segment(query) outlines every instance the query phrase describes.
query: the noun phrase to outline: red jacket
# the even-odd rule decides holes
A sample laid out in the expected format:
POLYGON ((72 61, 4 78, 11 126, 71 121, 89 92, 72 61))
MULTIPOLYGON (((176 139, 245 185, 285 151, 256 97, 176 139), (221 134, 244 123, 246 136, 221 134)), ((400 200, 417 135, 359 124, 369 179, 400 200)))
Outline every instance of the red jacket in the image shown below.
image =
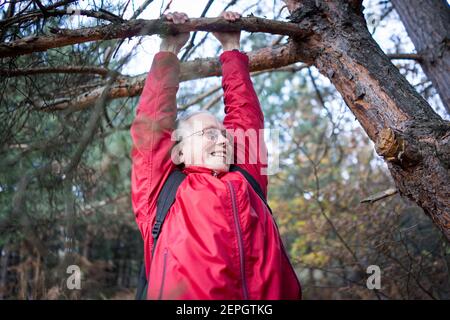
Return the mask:
MULTIPOLYGON (((166 179, 175 167, 170 158, 171 136, 176 116, 176 94, 178 89, 180 66, 178 58, 170 52, 160 52, 155 57, 138 106, 136 118, 130 129, 133 141, 132 158, 132 202, 136 220, 143 237, 145 262, 149 283, 147 299, 301 299, 300 285, 286 254, 275 222, 267 208, 248 182, 239 172, 222 173, 216 176, 208 168, 190 167, 183 170, 188 176, 179 187, 175 202, 168 213, 156 246, 153 259, 151 255, 153 243, 151 232, 155 219, 157 197, 166 179)), ((263 115, 249 75, 248 56, 236 50, 224 52, 219 58, 222 65, 225 108, 224 126, 231 129, 263 129, 263 115)), ((267 176, 261 174, 262 163, 239 165, 252 174, 267 195, 267 176)), ((251 152, 246 144, 245 154, 251 152)))

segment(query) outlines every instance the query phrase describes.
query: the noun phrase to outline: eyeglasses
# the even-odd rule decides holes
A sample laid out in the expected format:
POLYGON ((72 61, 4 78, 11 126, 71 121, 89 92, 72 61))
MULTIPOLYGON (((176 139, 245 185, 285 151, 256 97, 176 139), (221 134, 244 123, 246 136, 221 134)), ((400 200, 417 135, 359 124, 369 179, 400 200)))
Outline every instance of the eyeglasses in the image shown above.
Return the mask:
POLYGON ((216 128, 207 128, 193 133, 185 137, 181 137, 179 141, 177 143, 181 142, 182 139, 186 139, 190 137, 195 135, 204 136, 210 141, 216 143, 220 135, 229 140, 226 129, 221 130, 216 128))

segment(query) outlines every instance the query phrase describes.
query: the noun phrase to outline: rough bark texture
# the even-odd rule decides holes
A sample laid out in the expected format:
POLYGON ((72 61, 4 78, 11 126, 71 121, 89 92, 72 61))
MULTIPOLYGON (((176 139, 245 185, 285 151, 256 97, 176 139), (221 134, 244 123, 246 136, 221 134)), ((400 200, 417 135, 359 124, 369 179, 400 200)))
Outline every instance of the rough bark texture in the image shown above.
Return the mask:
POLYGON ((446 0, 391 0, 403 23, 409 36, 421 58, 420 63, 424 72, 431 81, 440 96, 446 110, 450 115, 450 8, 446 0))
POLYGON ((228 31, 245 30, 249 32, 261 32, 299 37, 305 36, 309 33, 309 29, 303 30, 299 29, 297 25, 290 23, 254 17, 242 18, 235 22, 229 22, 222 18, 206 18, 192 19, 188 22, 176 25, 159 19, 155 20, 133 20, 120 23, 113 23, 103 26, 73 30, 50 28, 53 35, 43 36, 32 36, 10 42, 0 43, 0 58, 22 55, 34 52, 45 51, 49 49, 80 43, 92 41, 128 38, 139 35, 172 34, 179 32, 202 31, 228 31))
POLYGON ((320 72, 329 78, 343 97, 346 103, 372 140, 376 143, 378 153, 385 158, 400 194, 416 202, 443 232, 450 241, 450 123, 441 119, 407 81, 390 61, 370 35, 363 16, 360 2, 339 0, 333 1, 308 0, 304 1, 286 1, 291 12, 291 20, 299 24, 301 28, 311 28, 314 34, 298 43, 301 59, 316 66, 320 72))

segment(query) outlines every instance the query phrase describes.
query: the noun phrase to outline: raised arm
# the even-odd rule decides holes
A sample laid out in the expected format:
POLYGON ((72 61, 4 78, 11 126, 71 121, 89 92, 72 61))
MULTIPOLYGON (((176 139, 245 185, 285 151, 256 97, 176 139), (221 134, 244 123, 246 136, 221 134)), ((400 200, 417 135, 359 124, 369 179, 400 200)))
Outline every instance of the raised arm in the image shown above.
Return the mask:
MULTIPOLYGON (((160 51, 155 56, 142 93, 139 102, 136 115, 131 127, 133 146, 131 154, 132 158, 132 206, 141 232, 146 233, 144 224, 153 225, 157 198, 165 180, 174 168, 169 154, 172 146, 171 135, 174 128, 176 116, 176 94, 178 90, 180 66, 177 54, 189 38, 189 33, 164 38, 161 44, 160 51)), ((166 15, 167 19, 177 23, 185 22, 179 14, 175 13, 166 15)))
MULTIPOLYGON (((249 72, 249 61, 247 55, 239 51, 240 47, 240 32, 232 32, 228 33, 222 32, 213 34, 222 45, 224 52, 220 55, 220 60, 222 67, 222 84, 224 92, 225 113, 224 126, 234 132, 235 151, 235 163, 249 172, 259 183, 265 195, 267 195, 267 185, 268 181, 266 173, 267 167, 267 149, 264 140, 263 130, 264 128, 264 117, 261 109, 260 104, 252 83, 249 72)), ((240 14, 232 12, 226 12, 221 15, 227 20, 232 21, 239 19, 240 14)))
POLYGON ((165 179, 173 168, 170 156, 170 149, 172 145, 171 137, 176 115, 176 93, 178 89, 179 63, 177 56, 169 52, 159 52, 155 56, 140 99, 136 115, 131 127, 131 133, 133 144, 131 155, 132 159, 132 204, 137 219, 141 221, 150 219, 156 204, 156 198, 165 179))

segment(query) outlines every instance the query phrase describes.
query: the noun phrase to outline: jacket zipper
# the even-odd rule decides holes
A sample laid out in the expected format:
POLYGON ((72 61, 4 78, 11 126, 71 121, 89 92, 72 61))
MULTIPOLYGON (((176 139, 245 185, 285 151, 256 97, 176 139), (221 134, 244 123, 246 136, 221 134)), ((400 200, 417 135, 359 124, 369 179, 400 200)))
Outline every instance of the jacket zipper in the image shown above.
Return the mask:
POLYGON ((167 258, 168 252, 167 248, 164 249, 163 258, 163 271, 161 284, 159 293, 158 298, 158 300, 161 300, 162 298, 163 291, 165 279, 166 271, 167 258))
POLYGON ((239 252, 240 262, 240 269, 241 273, 242 281, 243 296, 245 300, 248 300, 248 291, 246 281, 245 271, 244 258, 243 245, 242 234, 239 222, 237 209, 236 200, 235 196, 234 189, 230 181, 227 181, 228 187, 230 191, 232 203, 233 213, 235 222, 236 230, 238 241, 239 252))

